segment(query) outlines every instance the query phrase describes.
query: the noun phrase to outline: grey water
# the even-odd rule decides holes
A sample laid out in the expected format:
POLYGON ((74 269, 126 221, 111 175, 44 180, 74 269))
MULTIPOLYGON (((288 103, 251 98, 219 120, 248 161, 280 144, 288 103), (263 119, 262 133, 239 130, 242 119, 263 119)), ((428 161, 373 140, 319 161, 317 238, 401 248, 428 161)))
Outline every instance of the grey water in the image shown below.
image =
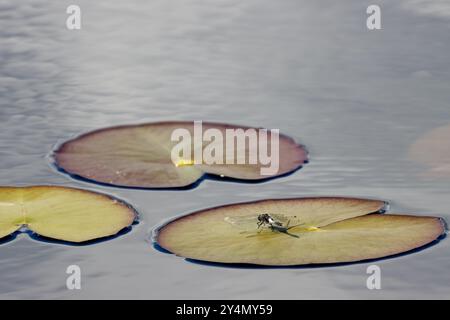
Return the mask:
POLYGON ((97 298, 172 299, 333 299, 450 298, 450 242, 447 238, 422 251, 376 262, 317 268, 279 269, 223 268, 193 263, 153 249, 150 239, 152 227, 166 220, 201 208, 266 198, 333 195, 377 198, 391 202, 390 212, 440 216, 450 221, 450 175, 429 177, 427 165, 411 159, 409 149, 415 141, 433 129, 450 124, 450 5, 448 1, 403 0, 378 2, 382 11, 382 29, 370 31, 366 26, 366 9, 373 1, 229 0, 74 1, 0 0, 0 184, 12 186, 51 184, 96 190, 110 194, 132 203, 140 213, 140 223, 129 232, 112 240, 86 246, 71 246, 38 241, 25 234, 0 245, 0 298, 61 299, 97 298), (310 164, 291 175, 259 184, 234 183, 205 180, 196 188, 185 191, 156 191, 121 189, 97 185, 72 179, 56 171, 49 163, 48 155, 55 145, 80 133, 107 126, 160 120, 207 120, 278 129, 307 146, 310 152, 310 164), (66 28, 66 8, 74 2, 81 7, 83 28, 71 31, 66 28), (79 264, 82 274, 82 290, 67 290, 66 267, 79 264), (368 290, 366 268, 375 263, 381 268, 382 286, 381 290, 368 290))

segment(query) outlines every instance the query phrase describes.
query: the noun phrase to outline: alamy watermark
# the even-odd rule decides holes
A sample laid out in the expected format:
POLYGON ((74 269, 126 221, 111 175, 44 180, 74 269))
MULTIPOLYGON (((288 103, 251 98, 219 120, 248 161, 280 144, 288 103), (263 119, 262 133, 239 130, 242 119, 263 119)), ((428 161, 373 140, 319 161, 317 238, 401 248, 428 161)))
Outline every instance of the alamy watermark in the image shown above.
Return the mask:
POLYGON ((206 164, 209 165, 256 165, 260 166, 260 174, 264 176, 269 176, 277 174, 279 170, 279 130, 276 129, 230 128, 223 130, 216 128, 208 128, 203 133, 203 128, 202 121, 194 121, 193 138, 190 130, 183 128, 177 128, 171 133, 171 142, 179 142, 171 149, 171 159, 175 166, 196 165, 206 164))
POLYGON ((381 10, 380 6, 376 5, 370 5, 369 7, 368 5, 366 12, 369 16, 368 16, 366 21, 366 25, 369 30, 380 30, 381 28, 381 10))
POLYGON ((77 5, 71 5, 67 7, 66 12, 69 15, 66 20, 66 25, 67 29, 72 30, 80 30, 81 28, 81 8, 77 5))
POLYGON ((378 290, 381 289, 381 270, 379 266, 377 265, 371 265, 367 267, 366 273, 371 275, 367 278, 366 283, 366 285, 369 290, 374 290, 374 289, 378 290))
POLYGON ((68 290, 80 290, 81 288, 81 268, 77 265, 69 265, 66 270, 66 274, 70 274, 69 275, 66 280, 66 286, 68 290))

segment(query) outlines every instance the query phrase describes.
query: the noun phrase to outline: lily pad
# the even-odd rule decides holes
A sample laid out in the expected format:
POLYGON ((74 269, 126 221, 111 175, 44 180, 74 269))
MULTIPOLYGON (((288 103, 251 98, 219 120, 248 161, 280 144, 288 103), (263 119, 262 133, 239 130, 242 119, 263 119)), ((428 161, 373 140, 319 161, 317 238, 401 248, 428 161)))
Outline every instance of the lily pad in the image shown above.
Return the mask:
MULTIPOLYGON (((279 134, 279 165, 276 173, 267 175, 260 172, 264 165, 259 162, 255 164, 226 164, 226 150, 223 151, 223 164, 217 163, 208 164, 204 161, 194 162, 195 146, 192 145, 191 155, 178 163, 174 164, 171 157, 171 152, 178 142, 170 140, 175 129, 186 129, 194 138, 194 122, 158 122, 154 123, 107 128, 85 134, 61 145, 54 153, 54 158, 56 166, 63 171, 73 176, 108 185, 139 188, 173 188, 190 186, 201 180, 206 175, 213 175, 226 178, 257 181, 284 175, 301 167, 307 160, 307 153, 303 146, 299 145, 292 138, 279 134)), ((202 122, 203 133, 209 129, 217 129, 224 137, 226 129, 241 129, 246 130, 252 128, 223 124, 202 122)), ((249 142, 234 151, 237 155, 241 150, 248 160, 249 153, 259 152, 249 142)), ((211 142, 200 141, 199 147, 203 152, 211 142)), ((272 133, 268 130, 268 141, 272 133)))
POLYGON ((386 203, 382 201, 348 198, 298 198, 294 199, 265 200, 254 202, 230 205, 199 211, 177 219, 156 230, 154 239, 162 248, 182 257, 216 263, 232 263, 280 266, 352 262, 389 256, 408 251, 425 245, 437 239, 444 231, 444 226, 440 218, 419 216, 379 214, 384 210, 386 203), (267 228, 262 228, 263 232, 257 232, 257 216, 262 213, 280 214, 302 223, 291 227, 287 233, 273 231, 267 228), (233 221, 245 221, 253 216, 253 232, 245 231, 233 225, 233 221))
POLYGON ((100 238, 116 235, 121 230, 131 225, 135 219, 136 213, 131 207, 120 201, 109 196, 89 191, 72 188, 52 186, 34 186, 30 187, 0 187, 0 238, 7 236, 24 227, 42 236, 58 240, 78 243, 100 238))
POLYGON ((425 165, 430 169, 423 175, 436 178, 450 177, 450 125, 446 125, 435 129, 427 133, 416 141, 411 147, 409 154, 412 159, 425 165))

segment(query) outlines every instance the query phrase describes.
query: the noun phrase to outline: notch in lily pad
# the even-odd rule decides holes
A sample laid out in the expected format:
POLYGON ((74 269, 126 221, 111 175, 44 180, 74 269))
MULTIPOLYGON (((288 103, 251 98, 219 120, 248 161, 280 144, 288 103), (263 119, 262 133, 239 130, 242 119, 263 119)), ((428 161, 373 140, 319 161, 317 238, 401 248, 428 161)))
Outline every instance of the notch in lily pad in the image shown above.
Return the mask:
POLYGON ((65 242, 78 243, 83 243, 94 240, 118 235, 123 230, 130 227, 137 218, 137 213, 133 208, 124 202, 104 194, 73 188, 54 186, 33 186, 29 187, 0 187, 0 239, 5 237, 25 228, 40 236, 65 242))
POLYGON ((219 123, 202 122, 199 131, 196 122, 188 121, 160 122, 107 128, 91 132, 64 143, 53 152, 53 159, 57 168, 75 178, 79 178, 92 182, 120 187, 157 189, 162 188, 188 188, 194 186, 206 177, 217 177, 239 181, 262 181, 288 174, 302 167, 308 160, 306 148, 297 143, 290 137, 267 130, 219 123), (278 139, 276 153, 278 163, 275 172, 265 172, 268 164, 261 160, 261 155, 265 154, 265 158, 274 156, 275 146, 273 142, 275 137, 278 139), (186 152, 185 148, 179 148, 182 135, 189 135, 193 140, 187 145, 190 152, 186 152), (228 148, 229 139, 227 138, 230 131, 240 135, 240 143, 237 137, 233 137, 233 148, 228 148), (174 162, 174 153, 183 155, 174 162), (210 155, 214 162, 205 159, 204 154, 210 155), (258 163, 252 163, 249 159, 254 159, 258 154, 258 163), (213 134, 224 140, 212 138, 213 134), (247 160, 244 164, 239 159, 247 160))
POLYGON ((154 240, 160 247, 179 256, 199 261, 227 264, 244 264, 274 266, 287 266, 346 263, 383 258, 410 251, 428 244, 438 239, 445 231, 443 220, 437 217, 391 214, 382 214, 386 207, 385 201, 351 198, 322 197, 316 198, 275 199, 228 205, 199 211, 182 217, 162 226, 155 231, 154 240), (288 225, 285 229, 275 230, 268 225, 258 228, 260 214, 267 214, 284 226, 288 225), (283 221, 276 216, 284 217, 283 221))

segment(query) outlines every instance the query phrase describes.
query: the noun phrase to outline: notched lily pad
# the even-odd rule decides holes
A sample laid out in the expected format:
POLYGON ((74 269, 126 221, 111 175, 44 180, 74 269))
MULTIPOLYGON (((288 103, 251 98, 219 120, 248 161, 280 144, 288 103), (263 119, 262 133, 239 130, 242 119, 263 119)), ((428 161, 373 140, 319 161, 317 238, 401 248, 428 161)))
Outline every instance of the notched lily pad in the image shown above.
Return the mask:
POLYGON ((78 243, 114 235, 132 224, 136 217, 136 211, 126 204, 106 195, 80 189, 52 186, 34 186, 30 187, 0 187, 0 239, 13 233, 24 227, 44 237, 70 242, 78 243))
MULTIPOLYGON (((194 164, 195 145, 192 145, 191 155, 176 164, 172 163, 171 152, 178 143, 171 140, 172 133, 177 129, 185 129, 194 137, 194 122, 162 122, 107 128, 91 132, 64 143, 53 154, 55 165, 61 170, 75 177, 80 177, 94 182, 117 186, 140 188, 176 188, 190 186, 201 180, 204 175, 213 175, 225 178, 258 181, 283 175, 294 171, 302 166, 307 160, 307 153, 304 147, 298 144, 292 138, 279 134, 279 164, 277 173, 267 175, 261 173, 261 168, 267 165, 261 165, 260 161, 256 164, 207 164, 204 160, 194 164)), ((215 129, 225 137, 226 129, 251 129, 253 128, 216 123, 208 123, 202 122, 203 133, 209 129, 215 129)), ((250 152, 259 152, 258 148, 247 143, 235 151, 235 155, 242 151, 248 160, 250 152)), ((211 141, 204 141, 199 143, 202 152, 211 151, 211 141)), ((224 147, 223 154, 223 163, 226 163, 226 151, 224 147)), ((269 142, 271 137, 270 130, 268 136, 269 142)))
POLYGON ((354 262, 363 260, 380 258, 408 251, 425 245, 437 239, 445 230, 441 218, 405 215, 380 214, 385 208, 386 203, 382 201, 348 198, 298 198, 294 199, 266 200, 247 203, 230 205, 199 211, 175 220, 159 228, 155 233, 154 240, 164 249, 177 255, 192 259, 220 263, 237 263, 276 266, 354 262), (287 232, 275 232, 266 227, 257 230, 258 215, 263 213, 283 216, 292 223, 287 232))

